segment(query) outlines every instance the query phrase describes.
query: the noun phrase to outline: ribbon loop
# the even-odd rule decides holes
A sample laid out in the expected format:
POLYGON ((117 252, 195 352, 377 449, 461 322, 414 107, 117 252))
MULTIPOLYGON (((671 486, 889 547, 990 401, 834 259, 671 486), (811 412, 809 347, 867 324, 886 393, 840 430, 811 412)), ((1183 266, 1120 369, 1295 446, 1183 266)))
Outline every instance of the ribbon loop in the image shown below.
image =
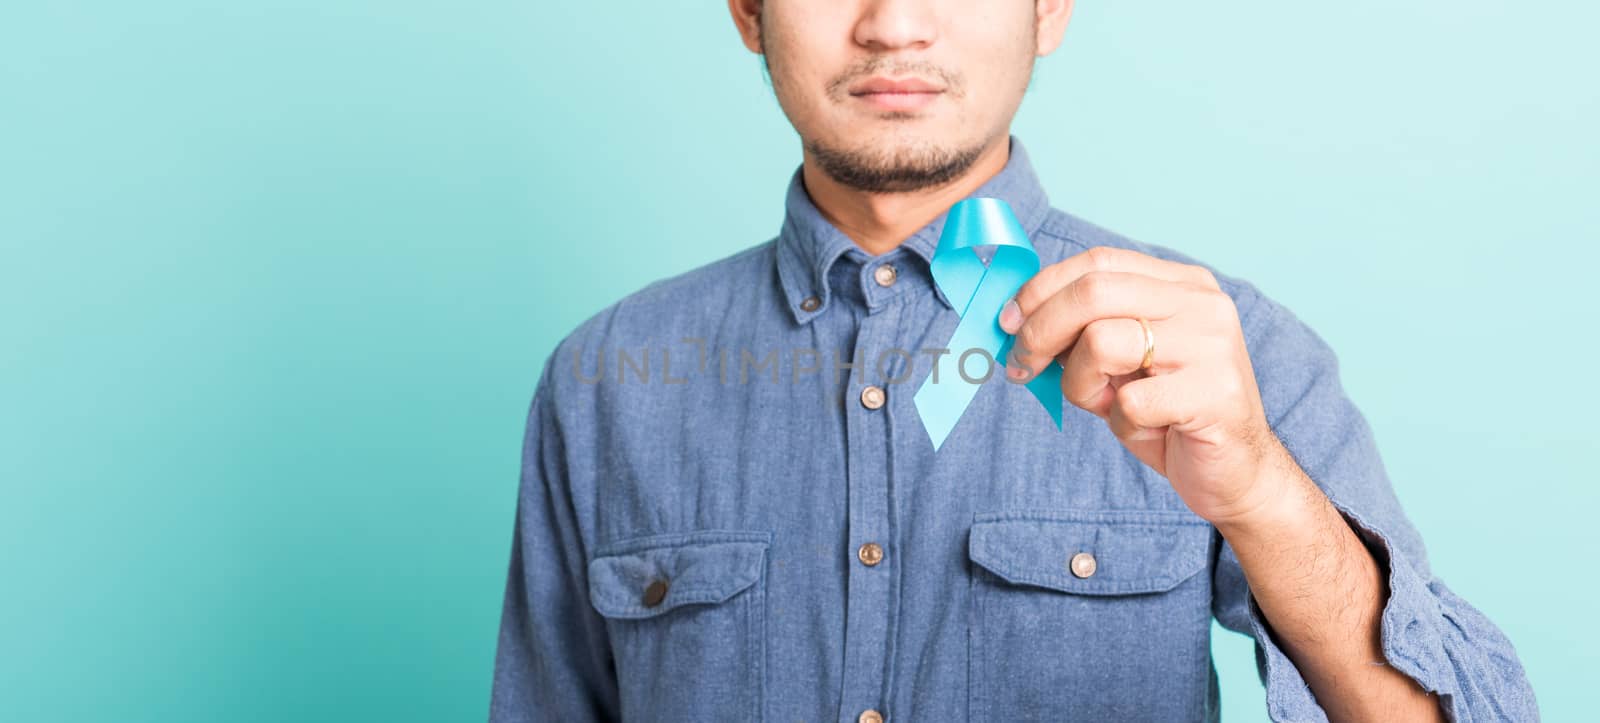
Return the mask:
MULTIPOLYGON (((947 346, 949 353, 936 356, 933 369, 913 398, 935 450, 940 448, 974 397, 981 382, 992 374, 995 366, 1002 367, 1015 338, 1000 328, 998 316, 1002 306, 1041 268, 1038 255, 1008 204, 1000 198, 978 197, 961 200, 950 208, 930 267, 936 284, 962 316, 947 346), (992 363, 983 377, 968 376, 965 363, 981 351, 992 363), (987 245, 995 248, 986 265, 976 249, 987 245)), ((1043 406, 1059 431, 1062 421, 1061 365, 1055 360, 1025 385, 1043 406)))

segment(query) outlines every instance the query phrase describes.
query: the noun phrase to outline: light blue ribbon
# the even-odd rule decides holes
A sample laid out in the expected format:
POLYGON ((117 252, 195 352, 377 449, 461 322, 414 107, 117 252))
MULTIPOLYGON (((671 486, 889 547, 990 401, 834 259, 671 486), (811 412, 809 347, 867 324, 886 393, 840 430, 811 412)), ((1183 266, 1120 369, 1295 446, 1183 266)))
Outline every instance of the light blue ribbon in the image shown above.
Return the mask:
MULTIPOLYGON (((962 317, 947 346, 949 353, 936 356, 934 368, 915 395, 914 401, 935 449, 939 449, 981 386, 977 382, 1002 368, 1015 338, 1001 328, 997 319, 1002 306, 1041 268, 1038 256, 1009 205, 1003 199, 982 197, 961 200, 950 208, 930 268, 936 284, 962 317), (987 266, 976 252, 979 246, 994 246, 994 253, 987 266), (983 353, 987 353, 996 364, 992 368, 983 353), (962 376, 963 355, 967 364, 962 376)), ((1061 365, 1055 360, 1025 385, 1045 408, 1059 431, 1062 421, 1061 365)))

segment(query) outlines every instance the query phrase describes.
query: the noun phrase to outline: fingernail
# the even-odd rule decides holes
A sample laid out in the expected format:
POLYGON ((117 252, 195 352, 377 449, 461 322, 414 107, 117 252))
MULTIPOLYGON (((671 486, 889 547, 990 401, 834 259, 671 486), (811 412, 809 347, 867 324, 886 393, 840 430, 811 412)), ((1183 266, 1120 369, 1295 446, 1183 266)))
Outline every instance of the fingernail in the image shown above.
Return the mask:
POLYGON ((1025 381, 1032 375, 1026 367, 1014 364, 1006 367, 1007 378, 1015 382, 1020 382, 1025 381))
POLYGON ((999 323, 1002 329, 1009 334, 1014 334, 1020 326, 1022 320, 1022 316, 1019 305, 1012 299, 1006 302, 999 316, 999 323))

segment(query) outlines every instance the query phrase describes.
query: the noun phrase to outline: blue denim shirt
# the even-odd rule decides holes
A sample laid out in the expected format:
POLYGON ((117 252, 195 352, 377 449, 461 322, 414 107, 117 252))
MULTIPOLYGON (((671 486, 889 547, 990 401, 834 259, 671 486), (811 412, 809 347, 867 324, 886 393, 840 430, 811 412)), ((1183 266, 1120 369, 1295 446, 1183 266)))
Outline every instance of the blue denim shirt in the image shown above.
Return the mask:
MULTIPOLYGON (((1096 416, 1068 404, 1061 431, 1026 389, 992 373, 937 454, 919 420, 913 395, 960 318, 932 281, 928 264, 944 222, 942 215, 887 254, 870 257, 820 215, 796 170, 789 184, 782 230, 775 238, 694 270, 650 284, 599 312, 562 340, 546 363, 531 404, 491 701, 491 720, 834 721, 885 721, 1216 720, 1219 688, 1210 655, 1211 620, 1254 639, 1269 715, 1280 722, 1327 719, 1256 606, 1235 555, 1214 527, 1188 509, 1165 479, 1133 457, 1096 416), (1096 559, 1093 574, 1079 577, 1068 561, 1084 552, 1096 559)), ((1535 720, 1537 704, 1512 645, 1494 624, 1431 573, 1421 538, 1398 504, 1368 425, 1341 387, 1335 354, 1311 328, 1248 282, 1211 269, 1236 303, 1268 420, 1300 465, 1329 496, 1388 572, 1381 644, 1388 662, 1440 697, 1457 721, 1535 720)), ((1100 244, 1186 263, 1201 263, 1168 248, 1129 240, 1051 207, 1020 141, 1013 136, 1006 167, 971 195, 1006 199, 1047 265, 1100 244)), ((981 380, 984 363, 975 357, 967 369, 981 380)))

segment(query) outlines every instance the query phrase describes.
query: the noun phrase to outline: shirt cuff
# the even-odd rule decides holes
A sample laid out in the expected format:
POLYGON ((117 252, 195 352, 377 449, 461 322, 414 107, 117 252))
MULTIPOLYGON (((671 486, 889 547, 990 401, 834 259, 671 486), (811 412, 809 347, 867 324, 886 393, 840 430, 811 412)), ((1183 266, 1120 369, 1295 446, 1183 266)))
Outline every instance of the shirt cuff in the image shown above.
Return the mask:
MULTIPOLYGON (((1384 656, 1391 666, 1410 677, 1428 692, 1449 693, 1440 687, 1454 680, 1437 623, 1442 618, 1439 600, 1427 586, 1426 582, 1391 545, 1390 541, 1357 513, 1329 499, 1373 555, 1382 570, 1387 570, 1389 593, 1381 617, 1381 645, 1384 656)), ((1248 617, 1256 645, 1258 671, 1265 682, 1268 713, 1272 721, 1327 722, 1326 714, 1294 663, 1275 641, 1253 595, 1247 594, 1248 617)))

